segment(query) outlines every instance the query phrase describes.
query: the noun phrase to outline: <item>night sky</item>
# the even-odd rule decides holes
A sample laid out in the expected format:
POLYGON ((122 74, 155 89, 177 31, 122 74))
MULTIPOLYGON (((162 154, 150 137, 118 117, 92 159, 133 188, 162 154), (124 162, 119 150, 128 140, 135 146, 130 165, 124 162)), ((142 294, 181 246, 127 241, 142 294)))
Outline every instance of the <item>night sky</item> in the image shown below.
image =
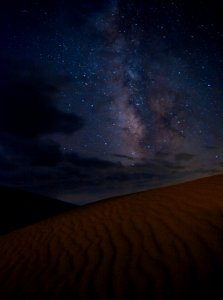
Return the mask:
POLYGON ((16 187, 80 204, 102 199, 108 197, 171 184, 223 172, 223 24, 221 20, 221 1, 134 1, 88 1, 48 0, 32 1, 10 0, 1 2, 0 19, 0 59, 1 63, 0 82, 0 185, 5 186, 16 187))

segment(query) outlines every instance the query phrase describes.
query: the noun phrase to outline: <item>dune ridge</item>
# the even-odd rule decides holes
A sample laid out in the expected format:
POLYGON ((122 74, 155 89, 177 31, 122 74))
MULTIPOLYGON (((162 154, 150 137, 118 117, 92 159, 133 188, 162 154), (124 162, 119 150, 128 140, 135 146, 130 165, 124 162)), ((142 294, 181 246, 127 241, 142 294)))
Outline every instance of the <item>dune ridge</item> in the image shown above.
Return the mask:
POLYGON ((223 175, 218 175, 174 186, 133 194, 88 205, 16 231, 4 236, 0 237, 0 299, 121 299, 188 299, 192 297, 196 299, 223 299, 222 287, 223 277, 223 175))

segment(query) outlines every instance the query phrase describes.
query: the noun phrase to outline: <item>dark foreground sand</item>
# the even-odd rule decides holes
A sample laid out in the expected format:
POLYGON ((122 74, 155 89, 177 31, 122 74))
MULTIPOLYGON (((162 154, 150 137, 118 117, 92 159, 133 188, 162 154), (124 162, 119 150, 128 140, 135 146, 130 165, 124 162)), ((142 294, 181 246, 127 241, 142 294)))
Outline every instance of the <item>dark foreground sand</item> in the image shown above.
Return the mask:
POLYGON ((223 299, 223 176, 215 176, 175 186, 134 194, 89 205, 60 215, 31 226, 0 237, 0 299, 104 299, 223 299))

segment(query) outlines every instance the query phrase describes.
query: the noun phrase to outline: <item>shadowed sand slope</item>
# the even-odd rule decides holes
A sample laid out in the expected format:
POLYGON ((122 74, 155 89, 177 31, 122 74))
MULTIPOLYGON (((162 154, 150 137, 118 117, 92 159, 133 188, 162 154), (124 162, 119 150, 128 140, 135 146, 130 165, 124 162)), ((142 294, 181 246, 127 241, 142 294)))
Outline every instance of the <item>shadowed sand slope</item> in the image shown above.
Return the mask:
POLYGON ((223 299, 222 287, 223 255, 223 176, 217 176, 179 185, 130 195, 92 204, 44 221, 1 237, 0 242, 0 299, 121 299, 196 299, 223 299))
POLYGON ((15 189, 11 189, 6 187, 0 187, 0 235, 4 234, 22 227, 35 223, 58 214, 62 212, 73 209, 77 206, 75 205, 35 194, 15 189))

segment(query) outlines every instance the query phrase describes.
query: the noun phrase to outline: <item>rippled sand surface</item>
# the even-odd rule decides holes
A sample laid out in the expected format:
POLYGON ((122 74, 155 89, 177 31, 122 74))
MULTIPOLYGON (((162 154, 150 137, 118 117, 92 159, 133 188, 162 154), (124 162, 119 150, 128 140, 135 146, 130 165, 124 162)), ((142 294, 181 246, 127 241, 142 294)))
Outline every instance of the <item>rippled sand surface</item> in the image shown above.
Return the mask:
POLYGON ((0 299, 109 299, 191 299, 223 299, 223 176, 220 175, 174 186, 129 195, 85 206, 0 237, 0 299))

